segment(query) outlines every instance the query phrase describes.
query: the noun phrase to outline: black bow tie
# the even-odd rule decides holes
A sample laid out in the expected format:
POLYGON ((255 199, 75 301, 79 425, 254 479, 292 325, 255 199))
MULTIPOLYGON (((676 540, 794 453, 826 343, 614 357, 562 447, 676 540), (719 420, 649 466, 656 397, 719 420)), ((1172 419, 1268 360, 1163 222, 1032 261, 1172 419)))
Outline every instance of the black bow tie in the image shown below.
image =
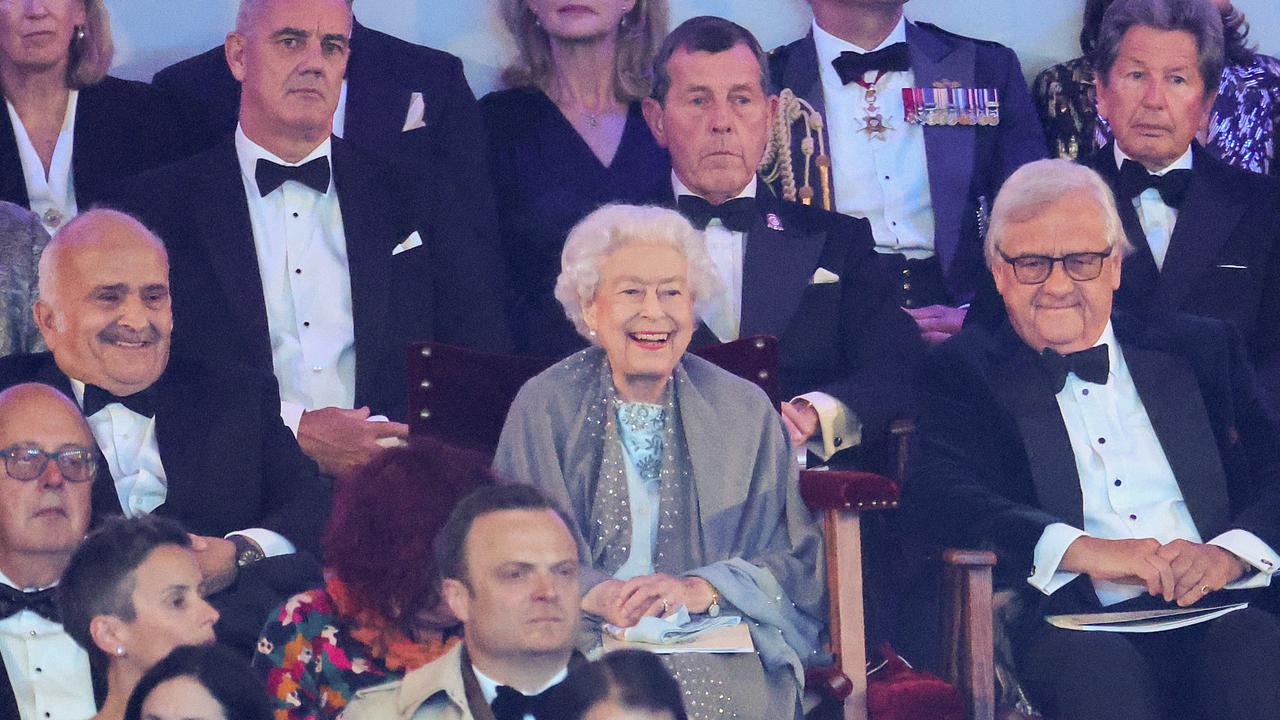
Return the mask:
POLYGON ((1165 205, 1177 209, 1183 203, 1192 174, 1191 170, 1185 169, 1173 170, 1161 175, 1150 174, 1140 163, 1126 158, 1122 164, 1120 171, 1118 193, 1123 199, 1132 199, 1151 187, 1156 189, 1165 205))
POLYGON ((500 685, 497 689, 497 695, 490 705, 496 720, 522 720, 526 714, 530 714, 539 720, 551 720, 553 713, 549 697, 554 688, 545 691, 537 695, 526 695, 508 686, 500 685))
POLYGON ((53 622, 61 622, 56 600, 56 590, 52 588, 31 592, 23 592, 0 582, 0 620, 8 618, 24 610, 30 610, 53 622))
POLYGON ((155 417, 155 400, 153 386, 128 396, 120 397, 96 385, 86 384, 84 395, 84 415, 88 418, 108 405, 118 403, 138 414, 148 417, 155 417))
POLYGON ((841 80, 845 84, 862 80, 866 72, 873 71, 893 72, 898 71, 906 71, 910 69, 910 63, 907 43, 899 42, 868 53, 859 53, 851 51, 844 51, 832 62, 841 80))
POLYGON ((261 197, 264 197, 289 180, 297 181, 322 194, 327 192, 330 180, 330 169, 328 156, 317 158, 299 166, 285 166, 263 158, 258 159, 255 171, 255 177, 261 197))
POLYGON ((1051 381, 1055 394, 1061 391, 1065 384, 1068 373, 1073 373, 1086 382, 1103 385, 1107 382, 1109 370, 1109 357, 1107 344, 1103 344, 1088 349, 1063 355, 1050 348, 1044 349, 1040 356, 1043 365, 1051 381))
POLYGON ((701 197, 689 195, 681 195, 677 200, 677 209, 699 230, 705 230, 711 219, 718 218, 724 227, 734 232, 746 232, 750 230, 756 216, 755 197, 742 197, 729 200, 719 205, 713 205, 701 197))

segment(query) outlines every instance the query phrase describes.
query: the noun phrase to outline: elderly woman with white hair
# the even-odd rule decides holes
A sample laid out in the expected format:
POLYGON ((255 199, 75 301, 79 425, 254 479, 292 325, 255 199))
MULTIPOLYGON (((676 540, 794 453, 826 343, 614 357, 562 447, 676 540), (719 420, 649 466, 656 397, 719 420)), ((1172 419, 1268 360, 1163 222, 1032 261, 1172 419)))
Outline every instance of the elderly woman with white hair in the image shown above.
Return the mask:
POLYGON ((0 113, 0 199, 33 209, 50 235, 81 209, 106 198, 118 181, 176 159, 176 135, 166 111, 147 84, 107 76, 114 52, 105 0, 41 0, 37 2, 0 2, 0 85, 7 113, 0 113))
POLYGON ((756 652, 724 655, 677 654, 665 656, 686 693, 690 717, 798 718, 804 664, 816 658, 824 604, 821 537, 798 492, 797 467, 780 419, 760 388, 686 352, 694 327, 694 305, 714 295, 719 281, 701 236, 676 212, 658 208, 612 205, 592 213, 569 233, 555 293, 575 327, 592 345, 530 380, 519 392, 505 424, 494 463, 498 472, 534 483, 566 508, 584 542, 583 609, 589 619, 629 628, 646 616, 664 614, 684 605, 692 615, 741 614, 750 629, 756 652))

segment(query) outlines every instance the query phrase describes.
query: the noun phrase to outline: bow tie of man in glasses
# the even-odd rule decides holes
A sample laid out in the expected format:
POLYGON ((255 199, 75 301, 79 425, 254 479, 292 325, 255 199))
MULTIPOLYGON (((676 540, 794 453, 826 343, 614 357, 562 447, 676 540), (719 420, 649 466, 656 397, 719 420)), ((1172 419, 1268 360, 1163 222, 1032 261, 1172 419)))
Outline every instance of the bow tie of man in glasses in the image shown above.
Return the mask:
POLYGON ((908 515, 935 539, 949 545, 994 547, 998 555, 997 584, 1012 589, 1030 611, 1010 632, 1020 677, 1033 702, 1053 718, 1161 718, 1195 709, 1202 717, 1263 718, 1280 702, 1280 621, 1256 605, 1196 625, 1140 635, 1058 629, 1042 616, 1065 613, 1174 608, 1269 600, 1271 576, 1280 562, 1280 429, 1262 402, 1237 333, 1219 320, 1175 315, 1145 321, 1112 309, 1130 248, 1109 187, 1095 171, 1064 161, 1048 160, 1028 164, 1010 176, 995 203, 985 253, 1008 318, 968 328, 930 356, 920 378, 921 408, 905 496, 908 515))

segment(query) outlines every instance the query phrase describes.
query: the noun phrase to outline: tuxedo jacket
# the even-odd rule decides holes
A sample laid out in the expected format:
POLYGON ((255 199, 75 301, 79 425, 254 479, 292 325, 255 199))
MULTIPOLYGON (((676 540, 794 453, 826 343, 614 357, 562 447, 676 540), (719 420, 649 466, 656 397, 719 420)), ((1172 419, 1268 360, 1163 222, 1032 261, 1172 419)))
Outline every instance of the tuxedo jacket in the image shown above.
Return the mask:
MULTIPOLYGON (((179 156, 174 118, 168 114, 152 88, 144 83, 119 79, 108 76, 96 84, 80 89, 76 108, 71 173, 78 207, 83 210, 101 200, 120 181, 170 162, 179 156)), ((7 112, 0 111, 0 199, 27 207, 29 200, 14 129, 7 112)))
MULTIPOLYGON (((1192 179, 1177 219, 1162 269, 1157 268, 1133 202, 1117 197, 1118 210, 1127 235, 1135 250, 1123 263, 1121 286, 1116 296, 1117 307, 1139 314, 1175 311, 1207 316, 1233 323, 1243 338, 1263 384, 1274 399, 1280 396, 1280 181, 1231 167, 1207 153, 1198 143, 1193 145, 1192 179)), ((1092 165, 1115 190, 1119 175, 1112 142, 1094 156, 1092 165)))
MULTIPOLYGON (((467 189, 462 199, 482 205, 478 209, 492 214, 492 190, 488 172, 486 147, 479 107, 463 72, 462 60, 452 54, 414 44, 355 23, 353 27, 347 71, 348 91, 344 125, 344 139, 389 161, 436 168, 439 175, 467 189), (422 125, 405 129, 414 92, 423 97, 422 125)), ((152 82, 185 127, 183 143, 189 155, 207 149, 235 130, 239 114, 240 86, 228 67, 222 45, 156 72, 152 82)))
MULTIPOLYGON (((1083 528, 1082 492, 1070 440, 1051 385, 1037 356, 1006 323, 971 327, 937 348, 925 362, 919 377, 920 408, 904 492, 906 512, 916 526, 944 545, 991 548, 998 553, 1000 580, 1038 596, 1025 580, 1032 572, 1033 551, 1045 528, 1055 522, 1083 528)), ((1231 528, 1247 529, 1272 547, 1280 547, 1280 429, 1260 399, 1238 335, 1218 320, 1173 314, 1151 324, 1117 312, 1112 325, 1137 390, 1201 537, 1206 541, 1231 528)), ((1082 582, 1054 593, 1055 607, 1068 612, 1089 607, 1082 582)))
MULTIPOLYGON (((996 126, 925 126, 924 133, 929 182, 935 221, 935 249, 953 302, 959 304, 971 301, 986 271, 983 256, 980 215, 989 209, 1002 182, 1021 165, 1047 156, 1043 133, 1015 52, 999 44, 955 35, 928 23, 906 22, 906 35, 910 61, 916 87, 931 87, 936 83, 951 82, 967 88, 997 88, 1000 96, 1000 124, 996 126)), ((811 31, 806 37, 772 51, 768 60, 773 92, 790 88, 796 96, 809 102, 826 118, 826 110, 815 42, 811 31)), ((803 155, 799 147, 802 135, 796 134, 792 155, 797 178, 804 177, 803 155)), ((887 98, 892 107, 901 108, 901 98, 887 98)), ((831 133, 830 122, 824 124, 823 133, 831 133)), ((854 132, 857 128, 841 128, 840 132, 854 132)))
MULTIPOLYGON (((910 379, 925 350, 913 320, 897 306, 890 281, 878 271, 870 227, 867 221, 771 197, 761 184, 757 200, 757 216, 744 241, 740 336, 767 335, 779 338, 778 372, 779 388, 786 398, 812 391, 822 391, 845 403, 862 421, 864 438, 885 430, 891 421, 911 414, 910 379), (813 282, 819 267, 838 277, 836 282, 813 282)), ((692 341, 693 348, 721 342, 707 326, 700 322, 692 341)))
MULTIPOLYGON (((0 658, 0 718, 19 720, 19 712, 16 697, 3 658, 0 658)), ((90 672, 96 706, 100 709, 106 696, 107 688, 107 680, 105 670, 94 663, 90 663, 90 672)))
MULTIPOLYGON (((334 138, 330 160, 343 222, 350 278, 356 359, 355 403, 397 420, 403 415, 407 390, 405 374, 406 344, 420 340, 433 340, 496 352, 507 351, 510 341, 500 297, 501 263, 495 245, 483 238, 443 184, 424 193, 425 182, 334 138), (415 231, 419 233, 422 245, 392 254, 415 231)), ((140 177, 123 189, 113 204, 140 217, 168 246, 175 325, 174 352, 221 366, 242 365, 267 376, 274 373, 267 313, 248 205, 232 135, 208 151, 140 177)))
MULTIPOLYGON (((280 419, 278 394, 270 378, 174 358, 155 385, 155 431, 160 457, 166 474, 167 498, 155 513, 177 520, 191 533, 219 538, 230 532, 257 527, 275 531, 292 542, 298 550, 319 554, 320 541, 329 513, 329 487, 319 478, 317 466, 304 454, 280 419)), ((48 352, 0 357, 0 388, 27 382, 42 382, 75 399, 70 381, 48 352)), ((107 463, 101 462, 92 492, 94 521, 123 513, 107 463)))

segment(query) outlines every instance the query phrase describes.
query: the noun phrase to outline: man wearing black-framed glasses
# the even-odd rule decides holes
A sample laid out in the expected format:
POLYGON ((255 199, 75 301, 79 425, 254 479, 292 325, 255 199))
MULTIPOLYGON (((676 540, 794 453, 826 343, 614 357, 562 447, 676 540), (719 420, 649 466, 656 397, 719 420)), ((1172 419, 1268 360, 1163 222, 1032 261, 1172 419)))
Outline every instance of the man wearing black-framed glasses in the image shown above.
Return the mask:
POLYGON ((95 683, 105 691, 105 682, 91 672, 88 655, 63 629, 54 598, 55 588, 71 556, 87 532, 91 514, 91 491, 95 468, 94 439, 73 401, 47 385, 21 384, 0 393, 0 455, 4 460, 0 476, 0 717, 28 720, 44 717, 89 717, 96 713, 95 683))
POLYGON ((1009 177, 994 205, 985 253, 1008 320, 969 328, 931 355, 920 377, 921 409, 904 500, 917 525, 947 545, 994 547, 999 558, 997 580, 1023 601, 1031 621, 1009 629, 1022 687, 1047 717, 1099 720, 1180 717, 1267 718, 1280 703, 1280 619, 1255 606, 1144 635, 1059 629, 1038 617, 1068 613, 1173 609, 1250 601, 1270 583, 1280 561, 1280 430, 1258 395, 1239 335, 1222 321, 1178 315, 1143 321, 1112 310, 1129 247, 1110 189, 1096 172, 1063 160, 1047 160, 1026 165, 1009 177))

